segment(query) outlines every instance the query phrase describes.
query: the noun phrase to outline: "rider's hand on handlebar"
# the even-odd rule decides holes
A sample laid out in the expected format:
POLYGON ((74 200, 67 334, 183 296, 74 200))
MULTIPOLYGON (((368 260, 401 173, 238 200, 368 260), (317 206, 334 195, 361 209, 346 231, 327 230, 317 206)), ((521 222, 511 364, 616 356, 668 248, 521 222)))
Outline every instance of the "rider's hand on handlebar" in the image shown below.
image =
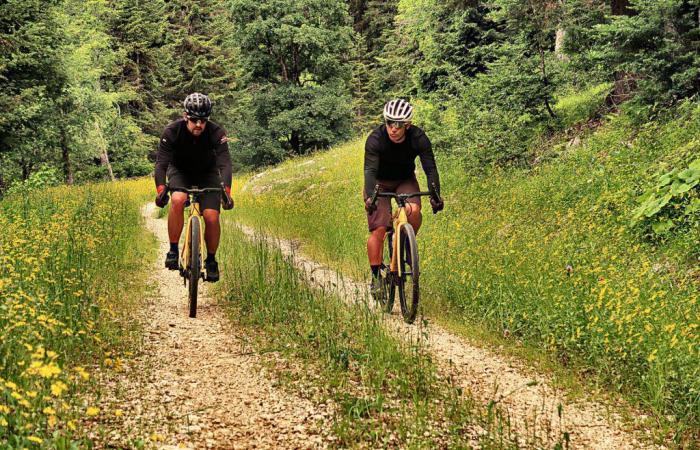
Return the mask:
POLYGON ((376 209, 377 208, 376 204, 371 197, 368 197, 365 201, 365 209, 368 214, 372 214, 376 209))
POLYGON ((434 214, 444 209, 444 203, 443 199, 439 197, 435 197, 431 196, 430 199, 431 206, 434 214))
POLYGON ((157 195, 155 201, 155 203, 158 207, 163 208, 166 206, 169 200, 168 191, 166 185, 158 185, 157 188, 157 195))
POLYGON ((224 194, 225 194, 222 202, 222 206, 224 210, 229 210, 233 209, 234 205, 234 202, 231 196, 231 188, 230 186, 226 186, 224 190, 224 194))

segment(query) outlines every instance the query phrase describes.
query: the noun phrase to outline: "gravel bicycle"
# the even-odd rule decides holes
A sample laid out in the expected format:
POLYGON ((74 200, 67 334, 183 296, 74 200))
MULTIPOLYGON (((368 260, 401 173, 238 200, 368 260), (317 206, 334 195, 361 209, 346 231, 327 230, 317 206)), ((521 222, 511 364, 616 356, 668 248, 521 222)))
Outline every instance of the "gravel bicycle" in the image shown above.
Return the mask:
POLYGON ((389 192, 380 192, 377 184, 371 203, 374 208, 378 197, 393 198, 399 207, 392 214, 393 227, 384 235, 388 250, 384 252, 384 260, 379 270, 380 286, 380 291, 376 298, 385 312, 391 313, 393 309, 396 291, 398 287, 401 310, 404 321, 408 323, 413 323, 417 314, 420 294, 419 287, 419 262, 418 249, 414 229, 408 221, 406 209, 406 204, 410 198, 424 196, 434 196, 434 192, 417 192, 401 194, 389 192))
POLYGON ((204 266, 207 254, 204 232, 205 225, 200 206, 200 198, 203 194, 220 192, 223 200, 228 199, 223 183, 219 188, 199 188, 194 185, 191 189, 166 187, 163 196, 170 192, 183 192, 189 196, 184 206, 189 207, 184 238, 184 244, 180 253, 179 264, 179 273, 183 277, 184 285, 188 287, 188 295, 189 317, 195 318, 197 309, 198 283, 200 279, 206 281, 206 272, 204 266))

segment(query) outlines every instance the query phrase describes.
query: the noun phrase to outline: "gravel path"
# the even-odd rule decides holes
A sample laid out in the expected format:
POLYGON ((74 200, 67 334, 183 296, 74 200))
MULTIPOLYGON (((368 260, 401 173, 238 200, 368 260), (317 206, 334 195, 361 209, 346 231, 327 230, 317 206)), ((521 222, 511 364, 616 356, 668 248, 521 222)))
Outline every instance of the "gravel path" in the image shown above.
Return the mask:
MULTIPOLYGON (((442 373, 451 375, 460 385, 476 399, 486 405, 493 402, 503 407, 512 426, 520 438, 520 444, 530 448, 551 446, 567 432, 570 437, 569 449, 655 449, 664 447, 647 445, 639 441, 633 430, 625 429, 619 416, 614 412, 614 408, 595 402, 582 400, 571 402, 565 398, 566 393, 552 387, 550 380, 512 358, 506 357, 476 346, 434 324, 430 324, 426 327, 405 324, 396 311, 400 308, 396 302, 394 315, 387 316, 386 325, 397 335, 414 341, 420 337, 427 335, 429 349, 442 373)), ((285 255, 292 257, 295 265, 307 274, 307 278, 317 286, 335 291, 348 301, 367 301, 367 284, 341 277, 338 273, 301 255, 295 242, 263 237, 252 228, 240 226, 244 233, 251 239, 264 239, 269 243, 280 248, 285 255)))
POLYGON ((267 371, 263 358, 246 346, 245 331, 236 328, 226 316, 224 308, 207 296, 205 283, 196 319, 188 318, 186 290, 178 273, 163 268, 161 256, 168 250, 167 225, 165 220, 154 219, 154 207, 151 203, 142 210, 148 227, 160 241, 158 260, 153 270, 153 281, 157 286, 156 295, 149 299, 145 319, 145 336, 144 347, 135 361, 135 367, 121 379, 112 382, 111 391, 118 392, 113 400, 122 418, 111 426, 110 445, 120 442, 119 436, 137 427, 152 430, 151 438, 162 450, 179 447, 203 449, 276 448, 322 448, 328 441, 322 430, 330 429, 330 425, 324 424, 332 415, 324 405, 316 406, 308 400, 297 397, 275 384, 275 375, 267 371))

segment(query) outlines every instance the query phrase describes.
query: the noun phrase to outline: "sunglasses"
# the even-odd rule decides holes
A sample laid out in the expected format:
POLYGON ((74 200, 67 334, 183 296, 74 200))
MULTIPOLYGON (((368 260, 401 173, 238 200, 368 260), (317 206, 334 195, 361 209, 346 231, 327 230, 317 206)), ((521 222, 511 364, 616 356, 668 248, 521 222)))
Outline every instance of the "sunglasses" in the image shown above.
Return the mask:
POLYGON ((386 121, 386 126, 389 127, 393 128, 400 129, 404 128, 407 124, 407 122, 397 121, 386 121))
POLYGON ((187 120, 194 123, 195 124, 197 124, 201 122, 203 124, 207 123, 207 122, 209 119, 205 117, 203 118, 188 116, 187 115, 187 120))

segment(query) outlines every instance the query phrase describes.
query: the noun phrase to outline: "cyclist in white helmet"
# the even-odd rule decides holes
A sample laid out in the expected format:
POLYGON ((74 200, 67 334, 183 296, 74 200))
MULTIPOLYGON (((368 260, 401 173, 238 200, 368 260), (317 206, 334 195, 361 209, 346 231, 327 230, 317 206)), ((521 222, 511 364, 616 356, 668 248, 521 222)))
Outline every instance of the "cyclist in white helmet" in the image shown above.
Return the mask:
MULTIPOLYGON (((366 140, 364 166, 364 187, 363 194, 368 215, 368 228, 370 233, 367 244, 368 258, 372 274, 373 290, 379 285, 377 279, 383 256, 383 242, 385 233, 391 226, 391 206, 388 198, 381 197, 376 200, 376 208, 372 208, 371 197, 377 184, 380 191, 401 193, 416 192, 421 190, 415 175, 415 158, 419 157, 428 182, 428 189, 435 194, 429 198, 434 214, 444 209, 444 203, 440 195, 440 180, 430 141, 422 129, 412 124, 413 108, 408 101, 401 99, 393 99, 386 103, 383 113, 385 123, 373 130, 366 140)), ((422 221, 420 196, 408 200, 407 210, 408 220, 417 234, 422 221)))

